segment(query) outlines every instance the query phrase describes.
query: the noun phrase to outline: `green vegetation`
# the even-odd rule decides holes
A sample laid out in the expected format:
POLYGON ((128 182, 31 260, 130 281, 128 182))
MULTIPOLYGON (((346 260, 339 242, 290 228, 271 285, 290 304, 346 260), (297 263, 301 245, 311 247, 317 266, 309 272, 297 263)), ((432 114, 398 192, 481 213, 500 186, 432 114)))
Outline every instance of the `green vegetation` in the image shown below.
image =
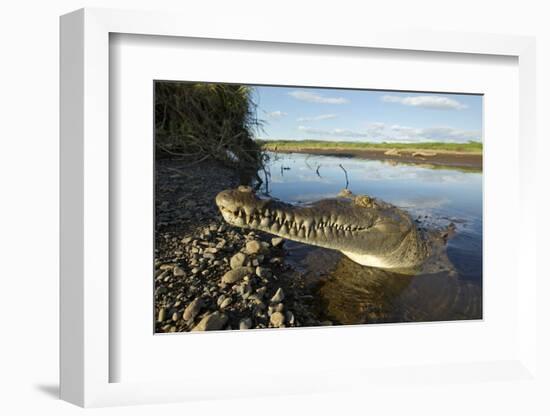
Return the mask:
POLYGON ((249 87, 237 85, 156 81, 155 86, 155 143, 156 157, 180 157, 188 163, 195 163, 208 159, 212 159, 242 170, 249 169, 255 170, 262 165, 263 155, 260 145, 253 140, 254 132, 261 125, 256 116, 256 106, 252 98, 252 92, 249 87))
POLYGON ((387 150, 394 149, 413 152, 420 151, 455 152, 478 154, 482 154, 482 143, 471 141, 467 143, 432 142, 412 143, 393 143, 385 142, 379 143, 357 142, 345 142, 312 140, 301 140, 297 141, 289 140, 255 140, 263 149, 272 151, 277 150, 288 151, 293 150, 316 149, 323 149, 328 150, 332 149, 365 150, 387 150))

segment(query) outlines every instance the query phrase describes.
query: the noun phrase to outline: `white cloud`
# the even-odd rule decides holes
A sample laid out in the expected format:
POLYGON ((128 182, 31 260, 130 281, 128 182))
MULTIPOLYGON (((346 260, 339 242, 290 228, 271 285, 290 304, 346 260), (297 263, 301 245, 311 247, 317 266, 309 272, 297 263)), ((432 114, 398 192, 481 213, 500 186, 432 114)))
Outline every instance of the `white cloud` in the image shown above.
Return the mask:
POLYGON ((297 119, 297 121, 302 122, 319 121, 338 118, 336 114, 325 114, 316 116, 308 117, 301 117, 297 119))
POLYGON ((268 118, 276 120, 277 119, 279 119, 288 115, 288 113, 278 110, 277 111, 267 112, 266 113, 268 117, 268 118))
POLYGON ((350 138, 363 138, 368 137, 368 132, 360 132, 347 129, 342 129, 338 128, 332 129, 320 129, 303 126, 298 126, 298 130, 306 133, 315 135, 320 136, 343 137, 350 138))
POLYGON ((327 97, 316 93, 300 90, 296 90, 288 93, 289 95, 298 100, 303 101, 314 103, 329 104, 345 104, 349 102, 349 100, 345 98, 341 97, 327 97))
POLYGON ((392 95, 384 95, 382 98, 382 102, 397 103, 409 106, 443 110, 459 110, 467 108, 467 106, 453 99, 440 96, 432 96, 428 95, 422 96, 403 97, 392 95))
POLYGON ((377 122, 368 124, 364 130, 355 130, 335 128, 333 129, 321 129, 304 126, 299 126, 297 130, 322 138, 346 140, 361 139, 366 139, 370 141, 379 142, 385 141, 390 142, 420 142, 424 141, 461 142, 467 142, 471 140, 477 141, 481 139, 481 132, 476 130, 466 130, 449 127, 439 127, 419 128, 397 125, 388 125, 377 122))
POLYGON ((467 142, 471 140, 481 140, 481 132, 476 130, 467 130, 445 127, 414 128, 398 125, 394 125, 389 128, 394 134, 395 140, 408 141, 437 141, 460 142, 467 142))

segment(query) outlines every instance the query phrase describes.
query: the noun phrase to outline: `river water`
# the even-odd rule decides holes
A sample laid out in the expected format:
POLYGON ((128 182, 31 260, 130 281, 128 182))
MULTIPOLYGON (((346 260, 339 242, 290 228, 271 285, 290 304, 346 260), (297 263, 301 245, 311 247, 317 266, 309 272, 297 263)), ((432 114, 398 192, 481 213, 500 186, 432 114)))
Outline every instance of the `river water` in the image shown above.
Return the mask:
POLYGON ((447 255, 452 265, 452 270, 426 275, 406 276, 356 264, 338 252, 288 241, 286 245, 289 252, 288 258, 314 288, 320 315, 335 324, 346 324, 481 319, 482 312, 482 172, 464 169, 416 164, 401 164, 391 161, 380 161, 338 156, 327 156, 293 153, 271 153, 266 173, 260 172, 261 177, 268 176, 260 191, 283 201, 295 204, 306 204, 323 198, 334 197, 346 186, 355 194, 366 194, 391 203, 409 212, 425 228, 443 228, 453 222, 458 230, 447 246, 447 255))

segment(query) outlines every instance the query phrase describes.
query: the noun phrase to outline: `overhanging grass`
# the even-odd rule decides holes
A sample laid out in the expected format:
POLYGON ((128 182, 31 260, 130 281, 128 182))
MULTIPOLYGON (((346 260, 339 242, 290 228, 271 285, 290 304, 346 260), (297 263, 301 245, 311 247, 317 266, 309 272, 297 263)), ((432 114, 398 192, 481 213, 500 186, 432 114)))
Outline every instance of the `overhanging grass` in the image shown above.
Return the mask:
POLYGON ((429 151, 454 152, 478 154, 482 154, 482 143, 471 141, 467 143, 433 142, 409 143, 395 143, 383 142, 379 143, 361 142, 344 142, 332 141, 310 140, 261 140, 257 139, 256 141, 263 149, 272 151, 277 150, 287 151, 292 150, 317 149, 324 149, 329 150, 333 149, 352 150, 385 150, 394 149, 408 151, 429 151))
POLYGON ((256 170, 262 165, 263 154, 259 145, 253 140, 255 130, 262 125, 256 117, 256 105, 253 100, 251 88, 243 85, 156 81, 155 86, 155 141, 157 157, 182 157, 188 162, 198 162, 208 159, 213 159, 241 170, 249 169, 256 170))

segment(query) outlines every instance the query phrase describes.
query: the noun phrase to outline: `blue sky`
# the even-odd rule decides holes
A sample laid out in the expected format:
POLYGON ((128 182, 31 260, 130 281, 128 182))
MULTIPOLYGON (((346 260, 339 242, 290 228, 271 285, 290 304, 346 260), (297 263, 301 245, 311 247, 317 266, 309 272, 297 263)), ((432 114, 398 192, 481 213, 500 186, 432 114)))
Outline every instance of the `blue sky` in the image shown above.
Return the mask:
POLYGON ((439 141, 456 142, 481 141, 482 129, 482 96, 474 95, 423 93, 407 93, 403 92, 287 87, 276 87, 256 86, 255 91, 255 99, 258 105, 258 117, 265 121, 264 130, 257 133, 257 138, 268 139, 309 139, 343 141, 399 142, 439 141))

